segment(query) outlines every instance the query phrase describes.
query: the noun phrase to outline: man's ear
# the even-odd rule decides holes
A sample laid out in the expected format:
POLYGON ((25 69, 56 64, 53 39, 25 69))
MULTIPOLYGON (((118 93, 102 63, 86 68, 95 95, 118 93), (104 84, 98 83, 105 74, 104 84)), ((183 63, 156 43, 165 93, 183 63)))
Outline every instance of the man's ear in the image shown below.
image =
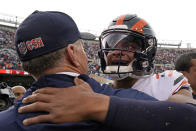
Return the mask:
POLYGON ((68 59, 70 62, 72 64, 77 67, 80 66, 80 65, 77 58, 78 57, 77 54, 77 49, 73 44, 69 44, 66 49, 68 59))

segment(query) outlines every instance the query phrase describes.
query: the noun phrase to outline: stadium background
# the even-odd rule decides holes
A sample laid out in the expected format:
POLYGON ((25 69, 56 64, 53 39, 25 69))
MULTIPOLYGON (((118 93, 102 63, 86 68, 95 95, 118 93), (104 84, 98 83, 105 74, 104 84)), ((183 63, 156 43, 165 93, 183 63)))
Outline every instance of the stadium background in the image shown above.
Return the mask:
MULTIPOLYGON (((10 86, 18 85, 22 85, 26 87, 27 88, 29 88, 31 84, 34 80, 30 75, 29 73, 23 71, 21 67, 21 64, 18 58, 15 50, 14 41, 14 35, 17 28, 20 23, 17 16, 16 17, 10 16, 0 15, 0 82, 5 82, 10 86)), ((166 70, 174 69, 174 64, 177 56, 189 52, 194 52, 196 49, 191 47, 191 43, 183 43, 183 41, 179 40, 175 41, 158 40, 158 49, 157 54, 155 60, 155 72, 157 73, 162 72, 166 70), (184 45, 186 46, 181 46, 184 45)), ((88 59, 89 75, 90 73, 92 77, 97 79, 100 83, 111 82, 110 80, 102 78, 102 77, 106 77, 102 74, 101 74, 99 61, 97 52, 99 48, 99 45, 98 36, 97 36, 89 31, 87 32, 81 32, 82 38, 84 41, 84 48, 86 52, 88 59)))

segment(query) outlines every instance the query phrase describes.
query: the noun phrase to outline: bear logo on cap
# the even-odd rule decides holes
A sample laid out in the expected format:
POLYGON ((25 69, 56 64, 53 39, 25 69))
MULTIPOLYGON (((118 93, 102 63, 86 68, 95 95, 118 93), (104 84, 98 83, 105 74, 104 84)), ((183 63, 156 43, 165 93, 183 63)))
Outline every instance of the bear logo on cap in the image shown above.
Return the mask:
POLYGON ((20 53, 21 54, 25 55, 27 53, 27 49, 25 43, 26 42, 20 42, 18 45, 18 49, 20 53))
POLYGON ((18 49, 21 55, 22 54, 24 55, 28 52, 26 51, 31 51, 35 49, 40 49, 38 48, 44 47, 44 45, 42 41, 41 37, 37 38, 36 38, 29 41, 24 42, 20 42, 18 45, 18 49))

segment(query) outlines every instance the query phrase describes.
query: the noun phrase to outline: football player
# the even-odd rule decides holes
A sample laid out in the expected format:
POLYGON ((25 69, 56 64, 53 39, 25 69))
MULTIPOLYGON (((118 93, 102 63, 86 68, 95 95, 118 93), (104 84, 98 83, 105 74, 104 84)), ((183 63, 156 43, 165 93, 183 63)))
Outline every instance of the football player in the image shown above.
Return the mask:
POLYGON ((190 87, 188 83, 186 78, 180 73, 174 70, 168 70, 159 74, 153 74, 154 64, 153 64, 157 49, 157 40, 154 31, 146 21, 140 18, 136 15, 126 14, 127 15, 122 15, 113 20, 105 31, 103 31, 100 37, 100 49, 99 55, 101 63, 101 68, 103 72, 108 75, 114 80, 113 87, 116 88, 132 88, 146 93, 160 100, 168 100, 181 102, 185 102, 192 101, 192 97, 190 87))

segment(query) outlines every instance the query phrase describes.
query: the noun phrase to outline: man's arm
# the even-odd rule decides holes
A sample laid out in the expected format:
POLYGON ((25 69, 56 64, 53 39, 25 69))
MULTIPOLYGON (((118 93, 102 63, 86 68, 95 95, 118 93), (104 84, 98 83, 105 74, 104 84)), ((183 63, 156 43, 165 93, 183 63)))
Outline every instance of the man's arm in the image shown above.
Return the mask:
POLYGON ((104 122, 107 126, 120 129, 129 130, 140 130, 151 131, 155 130, 162 131, 169 131, 176 130, 181 131, 188 130, 192 130, 192 131, 196 129, 196 123, 195 125, 196 120, 195 115, 196 117, 196 109, 195 105, 188 104, 178 103, 163 101, 140 101, 128 99, 119 98, 115 97, 111 97, 110 102, 108 113, 104 122))
MULTIPOLYGON (((187 129, 191 130, 196 129, 196 107, 192 105, 185 104, 179 103, 166 102, 142 101, 127 99, 116 97, 110 97, 96 93, 92 94, 81 93, 81 94, 71 87, 72 88, 63 88, 67 93, 63 91, 65 95, 64 98, 69 97, 67 101, 54 105, 53 102, 48 105, 44 105, 40 107, 40 104, 34 105, 30 105, 27 109, 27 106, 20 111, 26 112, 43 110, 41 111, 49 111, 48 117, 36 116, 38 117, 28 119, 24 124, 26 125, 33 124, 41 122, 49 122, 58 123, 78 121, 87 120, 93 120, 101 122, 107 126, 113 128, 121 129, 126 130, 144 130, 148 131, 157 130, 161 131, 163 130, 172 131, 174 130, 183 131, 187 129), (73 95, 67 95, 71 93, 73 95), (29 109, 29 111, 26 110, 29 109)), ((44 100, 40 95, 30 97, 34 99, 27 98, 28 101, 33 101, 38 98, 44 100)))
POLYGON ((93 92, 90 87, 88 88, 86 84, 81 84, 76 86, 68 88, 44 88, 39 90, 33 95, 26 98, 23 102, 25 103, 32 102, 36 102, 20 109, 19 112, 22 113, 36 111, 44 111, 49 112, 49 114, 27 119, 23 124, 28 125, 43 122, 61 123, 66 122, 71 122, 87 120, 93 120, 101 122, 108 127, 126 130, 147 130, 145 131, 157 130, 161 131, 162 130, 172 131, 174 130, 183 131, 188 128, 190 130, 196 130, 196 107, 192 105, 178 103, 154 101, 144 101, 138 100, 124 99, 117 97, 110 97, 100 94, 93 92))
POLYGON ((29 125, 44 122, 59 123, 68 122, 72 122, 88 120, 104 121, 104 120, 106 116, 109 104, 109 96, 107 96, 100 94, 94 93, 90 86, 85 82, 80 79, 77 78, 73 81, 75 81, 76 86, 70 87, 71 88, 66 88, 66 90, 59 90, 59 88, 43 88, 35 91, 32 95, 27 97, 23 99, 23 103, 32 103, 23 107, 19 108, 19 113, 42 111, 49 112, 49 114, 37 116, 37 117, 30 118, 23 121, 24 125, 29 125))

